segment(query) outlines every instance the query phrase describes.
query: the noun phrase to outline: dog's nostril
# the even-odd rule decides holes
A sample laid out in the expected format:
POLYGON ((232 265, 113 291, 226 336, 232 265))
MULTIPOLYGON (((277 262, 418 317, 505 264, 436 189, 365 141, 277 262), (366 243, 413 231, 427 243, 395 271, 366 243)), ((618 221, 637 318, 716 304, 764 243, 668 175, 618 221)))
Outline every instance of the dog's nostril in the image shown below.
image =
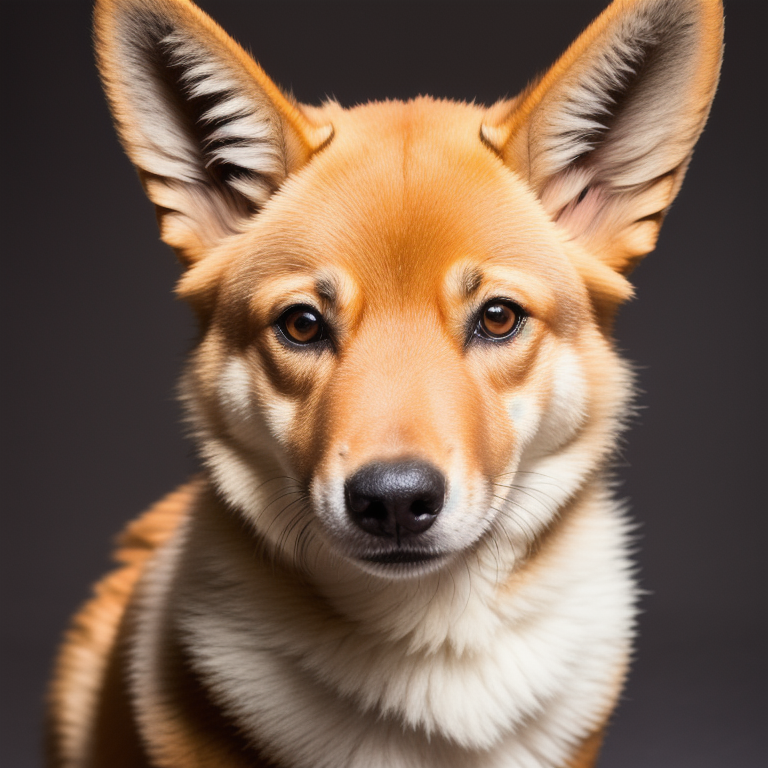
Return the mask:
POLYGON ((404 460, 395 462, 374 462, 359 469, 345 484, 347 510, 352 520, 361 528, 370 534, 399 538, 403 535, 417 535, 427 530, 434 522, 444 503, 446 486, 445 479, 441 472, 426 462, 415 460, 404 460))
POLYGON ((433 504, 430 500, 417 498, 411 505, 411 510, 414 515, 418 517, 424 515, 434 515, 440 510, 435 510, 433 504))

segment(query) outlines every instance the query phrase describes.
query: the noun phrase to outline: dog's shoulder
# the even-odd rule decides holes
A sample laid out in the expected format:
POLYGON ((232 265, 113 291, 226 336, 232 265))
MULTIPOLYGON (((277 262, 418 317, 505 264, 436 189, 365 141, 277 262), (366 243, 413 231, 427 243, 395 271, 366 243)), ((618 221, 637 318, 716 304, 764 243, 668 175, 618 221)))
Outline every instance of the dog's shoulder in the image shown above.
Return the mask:
POLYGON ((147 559, 169 539, 198 497, 204 484, 203 479, 195 479, 170 493, 129 524, 117 539, 117 548, 114 559, 126 568, 140 571, 147 559))
POLYGON ((121 624, 135 587, 149 559, 171 537, 194 504, 202 485, 200 480, 195 479, 167 495, 127 526, 118 538, 114 557, 119 566, 96 584, 93 596, 75 616, 60 651, 50 692, 50 735, 48 749, 54 765, 67 764, 68 756, 79 755, 93 736, 85 724, 92 721, 91 715, 106 692, 112 657, 120 634, 121 624))

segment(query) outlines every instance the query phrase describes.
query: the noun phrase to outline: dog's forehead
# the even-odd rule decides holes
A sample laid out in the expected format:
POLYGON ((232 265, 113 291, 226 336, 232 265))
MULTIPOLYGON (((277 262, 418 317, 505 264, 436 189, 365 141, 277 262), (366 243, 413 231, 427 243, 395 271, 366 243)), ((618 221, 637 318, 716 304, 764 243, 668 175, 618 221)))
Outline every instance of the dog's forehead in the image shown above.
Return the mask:
POLYGON ((251 236, 255 258, 245 257, 245 267, 253 276, 254 284, 289 274, 305 276, 336 267, 364 289, 373 286, 379 295, 418 297, 423 290, 433 293, 450 279, 471 282, 476 274, 506 266, 546 276, 551 282, 572 286, 574 274, 557 230, 523 180, 507 167, 479 136, 484 111, 474 106, 426 99, 370 104, 334 115, 335 135, 331 143, 285 186, 256 221, 251 236))

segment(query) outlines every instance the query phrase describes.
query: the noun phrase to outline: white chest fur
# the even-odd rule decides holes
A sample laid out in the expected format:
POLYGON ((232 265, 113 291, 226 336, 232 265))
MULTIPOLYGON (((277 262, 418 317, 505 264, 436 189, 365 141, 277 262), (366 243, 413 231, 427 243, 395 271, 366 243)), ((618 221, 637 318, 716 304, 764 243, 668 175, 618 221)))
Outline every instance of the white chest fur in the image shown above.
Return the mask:
POLYGON ((505 578, 490 545, 447 570, 412 581, 380 583, 362 574, 350 581, 341 562, 334 594, 319 591, 254 553, 253 543, 222 510, 202 512, 159 557, 144 586, 140 620, 144 635, 133 657, 137 694, 162 697, 153 658, 165 632, 175 632, 216 700, 252 739, 280 761, 296 768, 473 768, 527 768, 562 765, 573 746, 598 727, 612 706, 628 651, 633 615, 634 590, 626 557, 625 524, 613 504, 600 492, 584 495, 536 557, 505 578), (175 592, 172 603, 164 599, 171 588, 175 592))

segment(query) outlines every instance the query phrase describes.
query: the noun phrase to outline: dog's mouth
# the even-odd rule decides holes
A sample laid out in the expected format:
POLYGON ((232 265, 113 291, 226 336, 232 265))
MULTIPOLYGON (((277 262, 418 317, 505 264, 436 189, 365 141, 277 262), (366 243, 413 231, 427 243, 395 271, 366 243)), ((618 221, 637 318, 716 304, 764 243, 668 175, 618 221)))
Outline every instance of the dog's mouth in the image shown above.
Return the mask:
POLYGON ((366 562, 378 564, 421 564, 439 559, 442 555, 438 553, 410 550, 392 550, 394 551, 380 552, 361 555, 360 559, 366 562))

